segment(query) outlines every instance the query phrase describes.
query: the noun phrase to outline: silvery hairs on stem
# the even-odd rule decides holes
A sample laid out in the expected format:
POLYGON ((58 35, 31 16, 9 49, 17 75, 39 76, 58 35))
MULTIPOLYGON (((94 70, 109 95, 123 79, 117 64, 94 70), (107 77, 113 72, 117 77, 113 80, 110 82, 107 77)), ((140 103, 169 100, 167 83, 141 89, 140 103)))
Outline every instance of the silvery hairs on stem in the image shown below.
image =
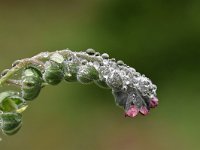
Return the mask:
POLYGON ((30 58, 21 59, 14 62, 11 69, 6 69, 1 73, 0 86, 8 85, 9 86, 15 86, 19 88, 19 91, 7 91, 0 93, 0 127, 3 132, 8 135, 12 135, 20 129, 22 122, 22 113, 27 107, 27 101, 32 101, 38 96, 42 88, 48 85, 58 85, 63 79, 67 82, 75 82, 77 81, 83 84, 88 84, 93 82, 101 88, 111 89, 117 105, 121 107, 125 110, 125 116, 134 117, 139 113, 143 115, 147 115, 151 108, 155 108, 158 104, 158 100, 156 96, 156 91, 157 87, 152 83, 150 79, 139 73, 133 68, 126 65, 123 61, 119 60, 117 61, 113 58, 110 59, 107 53, 100 54, 92 49, 88 49, 84 52, 74 52, 68 49, 54 52, 42 52, 30 58))

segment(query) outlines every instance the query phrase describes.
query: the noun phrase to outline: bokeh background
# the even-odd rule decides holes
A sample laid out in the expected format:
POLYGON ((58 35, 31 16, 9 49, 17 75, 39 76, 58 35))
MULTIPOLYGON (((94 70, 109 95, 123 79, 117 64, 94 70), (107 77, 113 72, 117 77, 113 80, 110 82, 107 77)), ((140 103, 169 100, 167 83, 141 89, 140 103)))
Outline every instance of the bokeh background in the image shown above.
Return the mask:
POLYGON ((124 60, 124 62, 133 67, 150 78, 158 87, 158 97, 160 101, 159 106, 151 112, 148 116, 144 117, 140 115, 133 119, 129 118, 125 118, 122 110, 115 106, 113 97, 110 90, 101 89, 94 85, 83 85, 76 83, 67 83, 63 82, 58 86, 50 86, 43 89, 40 95, 35 101, 31 103, 28 109, 24 114, 22 129, 15 135, 9 137, 4 135, 0 135, 2 139, 0 146, 0 150, 42 150, 46 149, 51 150, 158 150, 174 150, 178 149, 185 150, 200 150, 200 111, 199 107, 200 103, 199 89, 200 83, 200 0, 184 0, 180 1, 170 0, 90 0, 43 1, 39 0, 29 1, 4 1, 0 0, 0 69, 10 68, 11 64, 14 60, 32 56, 42 51, 53 51, 68 48, 72 50, 79 51, 89 48, 93 48, 101 53, 106 52, 112 57, 124 60))

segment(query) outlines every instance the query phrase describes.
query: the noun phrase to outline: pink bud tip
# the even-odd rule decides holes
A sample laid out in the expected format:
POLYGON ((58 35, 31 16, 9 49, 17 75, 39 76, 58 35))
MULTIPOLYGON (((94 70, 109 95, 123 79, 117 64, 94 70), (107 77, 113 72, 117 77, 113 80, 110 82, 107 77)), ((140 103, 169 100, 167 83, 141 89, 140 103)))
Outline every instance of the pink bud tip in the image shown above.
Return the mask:
POLYGON ((151 108, 155 108, 158 104, 158 100, 157 97, 153 97, 150 101, 150 106, 151 108))
POLYGON ((144 115, 147 115, 149 113, 148 109, 144 106, 143 105, 140 109, 140 113, 144 115))
POLYGON ((138 108, 134 105, 133 104, 125 114, 125 116, 134 117, 138 114, 139 111, 138 108))

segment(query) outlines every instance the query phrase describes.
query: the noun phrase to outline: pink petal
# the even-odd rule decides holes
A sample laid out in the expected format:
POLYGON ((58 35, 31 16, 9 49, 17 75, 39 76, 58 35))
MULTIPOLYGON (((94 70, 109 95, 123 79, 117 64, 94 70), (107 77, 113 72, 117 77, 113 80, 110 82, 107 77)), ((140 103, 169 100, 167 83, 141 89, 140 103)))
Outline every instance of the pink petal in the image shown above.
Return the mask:
POLYGON ((134 117, 138 114, 139 111, 138 108, 134 105, 133 104, 125 114, 125 116, 134 117))
POLYGON ((143 105, 140 109, 140 113, 144 115, 147 115, 149 113, 148 109, 144 106, 143 105))
POLYGON ((153 97, 150 101, 150 106, 151 108, 155 108, 158 104, 158 99, 155 97, 153 97))

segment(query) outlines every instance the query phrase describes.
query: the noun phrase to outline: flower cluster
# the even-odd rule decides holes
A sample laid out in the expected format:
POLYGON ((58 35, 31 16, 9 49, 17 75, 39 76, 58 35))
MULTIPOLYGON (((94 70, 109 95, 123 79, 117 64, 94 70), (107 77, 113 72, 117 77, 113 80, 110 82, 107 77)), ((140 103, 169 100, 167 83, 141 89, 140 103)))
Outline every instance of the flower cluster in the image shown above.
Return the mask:
POLYGON ((125 116, 134 117, 140 112, 141 114, 146 115, 150 112, 150 108, 155 108, 158 104, 158 100, 156 96, 156 91, 157 87, 151 82, 151 80, 137 72, 134 68, 128 66, 121 60, 116 61, 114 58, 110 58, 107 53, 100 54, 92 49, 89 49, 84 52, 73 52, 69 50, 65 50, 53 52, 43 52, 33 57, 15 61, 13 64, 11 69, 7 69, 2 72, 0 80, 0 85, 14 85, 19 87, 19 91, 8 91, 0 93, 0 127, 5 134, 10 135, 14 134, 20 129, 22 116, 21 114, 27 107, 27 101, 32 101, 38 96, 42 88, 48 85, 58 85, 63 79, 67 82, 78 82, 85 84, 94 83, 100 87, 104 88, 111 89, 117 105, 123 107, 125 111, 125 116))

